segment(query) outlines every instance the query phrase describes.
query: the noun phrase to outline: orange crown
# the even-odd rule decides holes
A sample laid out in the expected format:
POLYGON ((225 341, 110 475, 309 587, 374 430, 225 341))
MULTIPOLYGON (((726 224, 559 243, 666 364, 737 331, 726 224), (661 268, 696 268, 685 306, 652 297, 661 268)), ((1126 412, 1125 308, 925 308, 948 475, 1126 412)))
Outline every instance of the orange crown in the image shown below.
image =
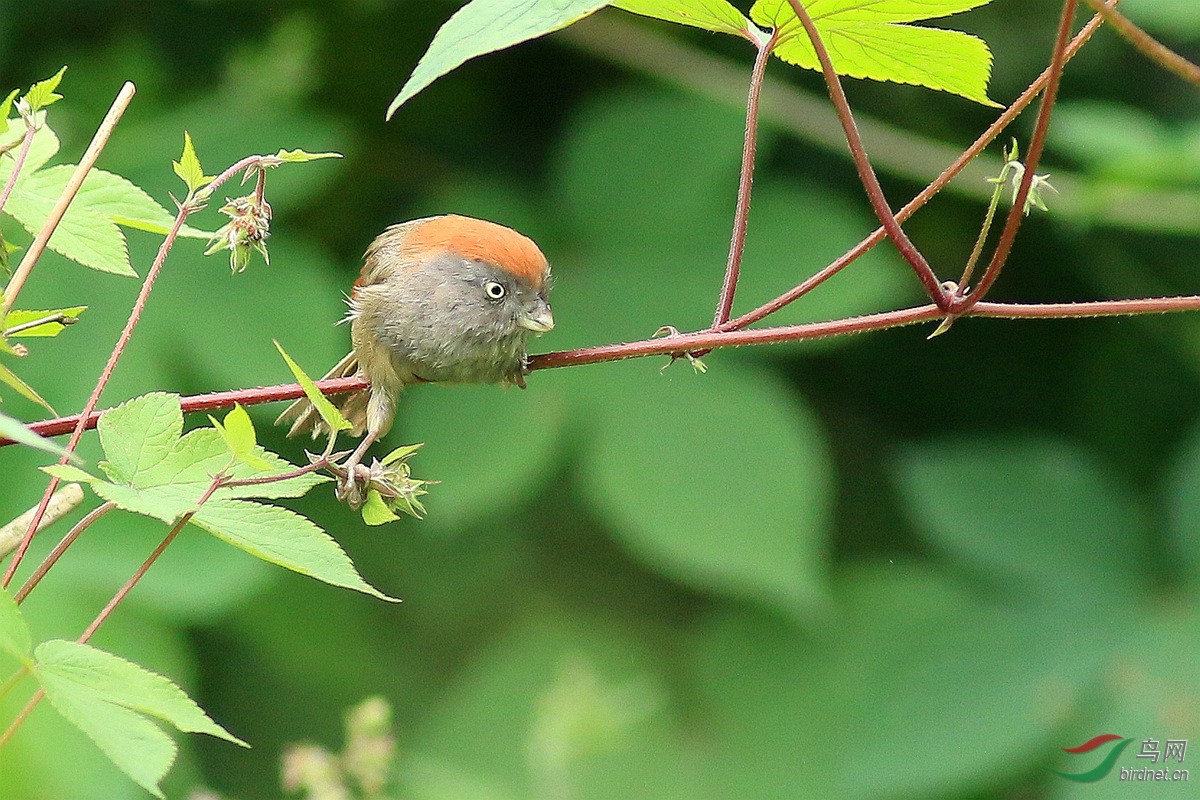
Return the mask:
POLYGON ((415 260, 434 252, 451 251, 463 257, 493 264, 524 280, 537 289, 543 288, 549 271, 547 259, 531 239, 509 228, 492 222, 459 215, 446 215, 432 218, 415 227, 405 236, 402 249, 415 260))

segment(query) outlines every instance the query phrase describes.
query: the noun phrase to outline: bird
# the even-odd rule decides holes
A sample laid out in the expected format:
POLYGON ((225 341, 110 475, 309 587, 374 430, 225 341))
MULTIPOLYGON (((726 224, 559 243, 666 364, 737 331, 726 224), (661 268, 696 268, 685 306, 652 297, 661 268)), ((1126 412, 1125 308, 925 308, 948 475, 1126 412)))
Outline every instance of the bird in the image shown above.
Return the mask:
MULTIPOLYGON (((352 351, 334 366, 324 378, 361 376, 369 387, 342 397, 339 408, 362 441, 342 465, 346 472, 337 494, 354 506, 364 502, 357 484, 359 466, 372 444, 391 430, 398 397, 405 386, 424 382, 497 384, 525 388, 528 337, 550 331, 556 325, 548 298, 552 273, 545 255, 530 238, 496 222, 448 213, 391 225, 366 250, 361 272, 348 299, 352 351)), ((310 432, 315 439, 329 430, 309 401, 301 399, 286 408, 275 424, 292 421, 288 437, 310 432)))

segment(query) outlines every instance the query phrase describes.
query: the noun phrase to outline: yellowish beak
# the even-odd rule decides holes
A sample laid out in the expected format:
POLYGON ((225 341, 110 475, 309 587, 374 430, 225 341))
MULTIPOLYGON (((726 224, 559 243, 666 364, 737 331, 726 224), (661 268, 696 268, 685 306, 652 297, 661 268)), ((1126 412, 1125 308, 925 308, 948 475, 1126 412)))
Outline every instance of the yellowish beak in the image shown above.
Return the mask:
POLYGON ((517 321, 519 326, 535 333, 544 333, 553 329, 555 324, 550 307, 544 304, 539 304, 538 306, 522 314, 517 321))

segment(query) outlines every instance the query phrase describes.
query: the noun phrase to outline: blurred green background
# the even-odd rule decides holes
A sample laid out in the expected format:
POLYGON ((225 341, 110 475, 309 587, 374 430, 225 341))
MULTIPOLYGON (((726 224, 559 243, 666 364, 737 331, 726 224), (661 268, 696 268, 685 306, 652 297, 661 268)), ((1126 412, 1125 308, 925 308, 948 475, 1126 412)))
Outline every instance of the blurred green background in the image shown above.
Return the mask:
MULTIPOLYGON (((1135 755, 1143 739, 1200 739, 1200 314, 1083 321, 961 321, 935 341, 918 327, 827 342, 711 353, 706 376, 659 359, 535 373, 526 392, 426 386, 407 394, 391 443, 426 442, 413 470, 432 480, 428 518, 369 530, 324 487, 295 505, 342 541, 367 580, 406 601, 394 607, 273 569, 192 529, 175 543, 94 642, 177 679, 252 751, 191 736, 165 786, 173 800, 202 785, 241 800, 278 798, 278 757, 286 742, 340 743, 342 710, 375 692, 394 703, 400 754, 394 796, 405 800, 611 798, 1036 798, 1194 796, 1200 773, 1184 784, 1070 783, 1049 771, 1084 772, 1100 758, 1061 752, 1103 732, 1135 739, 1119 766, 1150 766, 1135 755)), ((67 161, 77 158, 123 80, 136 81, 139 94, 100 161, 167 204, 185 128, 210 173, 251 152, 340 150, 346 159, 281 169, 269 177, 272 263, 231 278, 224 257, 202 259, 202 242, 180 241, 108 391, 107 405, 151 389, 191 393, 291 381, 271 338, 318 375, 347 349, 342 300, 369 239, 392 222, 447 211, 490 217, 534 236, 554 263, 556 330, 535 344, 539 352, 645 337, 666 323, 689 330, 707 325, 721 280, 740 155, 742 93, 753 53, 745 44, 608 11, 568 32, 468 64, 383 121, 383 111, 455 2, 22 2, 0 0, 0 88, 24 86, 70 64, 52 119, 67 161)), ((1199 291, 1200 96, 1102 30, 1067 72, 1045 167, 1063 193, 1028 221, 993 298, 1031 302, 1199 291)), ((819 76, 772 63, 768 76, 803 96, 770 94, 738 310, 749 310, 824 265, 875 227, 842 147, 824 144, 828 112, 787 113, 822 93, 819 76)), ((847 82, 893 206, 900 206, 994 118, 994 111, 913 87, 847 82)), ((21 373, 64 413, 81 407, 139 286, 47 255, 21 298, 28 307, 89 303, 83 322, 25 358, 21 373)), ((113 514, 89 531, 26 604, 38 636, 75 636, 162 536, 159 523, 113 514)), ((62 800, 145 796, 44 705, 0 755, 0 798, 62 800)), ((1046 64, 1058 3, 998 0, 948 23, 983 36, 996 52, 991 96, 1007 104, 1046 64)), ((887 245, 776 319, 828 319, 920 301, 916 280, 887 245)), ((987 188, 978 175, 938 198, 905 227, 944 277, 956 276, 977 232, 987 188)), ((1200 18, 1192 0, 1128 0, 1128 13, 1185 53, 1200 54, 1200 18)), ((30 507, 43 491, 39 453, 0 450, 0 522, 30 507)), ((279 407, 252 408, 267 445, 298 461, 301 447, 268 427, 279 407)), ((130 232, 134 267, 144 275, 157 240, 130 232)), ((5 411, 34 420, 39 410, 13 397, 5 411)), ((0 719, 11 719, 23 697, 0 703, 0 719)), ((27 242, 7 218, 5 236, 27 242)), ((1027 138, 1029 114, 1011 132, 1027 138)))

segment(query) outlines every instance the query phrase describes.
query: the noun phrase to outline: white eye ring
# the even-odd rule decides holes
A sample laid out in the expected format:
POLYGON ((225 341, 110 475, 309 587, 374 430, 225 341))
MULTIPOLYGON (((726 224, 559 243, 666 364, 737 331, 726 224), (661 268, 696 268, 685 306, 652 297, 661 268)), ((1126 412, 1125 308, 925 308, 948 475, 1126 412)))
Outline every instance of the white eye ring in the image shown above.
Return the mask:
POLYGON ((497 301, 501 300, 506 296, 507 290, 501 283, 494 281, 487 281, 484 285, 484 291, 486 295, 490 300, 497 301))

